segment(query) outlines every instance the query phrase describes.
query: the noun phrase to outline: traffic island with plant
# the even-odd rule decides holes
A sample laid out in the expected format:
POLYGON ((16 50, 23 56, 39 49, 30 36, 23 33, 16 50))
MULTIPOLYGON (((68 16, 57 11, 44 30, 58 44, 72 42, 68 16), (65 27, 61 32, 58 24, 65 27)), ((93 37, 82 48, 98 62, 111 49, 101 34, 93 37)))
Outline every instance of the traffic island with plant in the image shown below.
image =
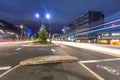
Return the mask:
POLYGON ((36 45, 49 45, 54 44, 50 41, 51 42, 47 41, 48 37, 48 34, 46 30, 44 25, 42 23, 42 25, 38 33, 39 41, 34 41, 33 44, 36 45))

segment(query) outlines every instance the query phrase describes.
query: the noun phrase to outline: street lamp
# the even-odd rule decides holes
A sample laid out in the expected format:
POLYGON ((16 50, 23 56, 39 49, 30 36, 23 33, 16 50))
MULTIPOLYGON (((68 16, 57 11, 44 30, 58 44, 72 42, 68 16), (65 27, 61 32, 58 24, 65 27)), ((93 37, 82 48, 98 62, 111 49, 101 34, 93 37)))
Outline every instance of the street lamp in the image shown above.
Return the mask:
POLYGON ((23 25, 20 25, 20 28, 23 29, 23 25))
MULTIPOLYGON (((40 18, 41 17, 42 21, 42 25, 44 21, 44 17, 42 16, 39 15, 41 14, 37 13, 35 15, 36 18, 40 18)), ((49 16, 48 17, 49 19, 49 16)))
MULTIPOLYGON (((41 20, 42 18, 42 25, 45 17, 46 19, 49 20, 51 19, 51 15, 48 13, 44 16, 42 16, 41 20)), ((51 20, 50 23, 50 43, 52 39, 51 38, 51 20)), ((35 15, 36 18, 39 18, 40 16, 39 12, 38 14, 37 12, 35 15)))
POLYGON ((20 25, 21 33, 21 39, 23 39, 23 35, 24 33, 23 29, 23 25, 20 25))
POLYGON ((50 19, 51 18, 50 14, 47 13, 46 15, 46 19, 50 19))
MULTIPOLYGON (((49 32, 50 36, 49 34, 50 39, 50 43, 52 41, 52 37, 51 33, 52 34, 51 30, 52 32, 51 27, 51 20, 50 23, 50 33, 49 32)), ((51 19, 51 15, 47 13, 46 15, 46 19, 50 20, 51 19)))
POLYGON ((40 16, 39 13, 36 13, 35 16, 37 18, 41 17, 40 16))

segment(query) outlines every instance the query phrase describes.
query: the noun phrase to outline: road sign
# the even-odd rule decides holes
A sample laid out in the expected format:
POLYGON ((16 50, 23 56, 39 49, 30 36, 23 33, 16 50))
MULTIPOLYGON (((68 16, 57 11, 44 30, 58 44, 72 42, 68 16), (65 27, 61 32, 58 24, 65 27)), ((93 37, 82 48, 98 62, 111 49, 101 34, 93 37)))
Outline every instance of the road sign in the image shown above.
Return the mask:
POLYGON ((32 33, 33 32, 29 29, 28 29, 25 31, 28 36, 30 36, 32 33))

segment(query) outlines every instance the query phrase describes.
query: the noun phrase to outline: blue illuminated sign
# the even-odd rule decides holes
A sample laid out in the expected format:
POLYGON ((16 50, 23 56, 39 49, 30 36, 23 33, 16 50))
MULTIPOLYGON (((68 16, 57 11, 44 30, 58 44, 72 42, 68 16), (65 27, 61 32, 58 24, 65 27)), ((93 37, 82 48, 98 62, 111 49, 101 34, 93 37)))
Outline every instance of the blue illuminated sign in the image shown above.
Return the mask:
POLYGON ((28 29, 25 31, 28 36, 30 36, 32 33, 33 32, 29 29, 28 29))

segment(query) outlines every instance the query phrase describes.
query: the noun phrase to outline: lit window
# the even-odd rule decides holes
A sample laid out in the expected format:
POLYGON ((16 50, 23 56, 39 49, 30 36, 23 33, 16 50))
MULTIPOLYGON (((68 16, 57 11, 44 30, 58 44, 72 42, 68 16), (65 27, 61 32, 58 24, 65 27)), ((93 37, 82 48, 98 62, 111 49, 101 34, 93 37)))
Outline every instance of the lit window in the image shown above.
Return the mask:
POLYGON ((110 35, 115 36, 120 36, 120 33, 113 33, 110 35))
POLYGON ((120 36, 120 33, 116 33, 116 36, 120 36))
POLYGON ((0 33, 4 33, 4 31, 0 29, 0 33))
POLYGON ((102 36, 109 36, 109 33, 105 33, 107 34, 102 34, 102 36))

